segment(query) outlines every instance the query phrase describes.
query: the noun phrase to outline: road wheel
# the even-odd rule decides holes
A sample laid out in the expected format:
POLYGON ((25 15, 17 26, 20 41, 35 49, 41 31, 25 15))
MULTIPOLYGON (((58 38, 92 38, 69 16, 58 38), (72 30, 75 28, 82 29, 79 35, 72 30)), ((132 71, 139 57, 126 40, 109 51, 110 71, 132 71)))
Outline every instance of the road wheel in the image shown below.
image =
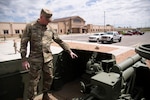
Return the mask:
POLYGON ((121 42, 121 38, 117 41, 121 42))
POLYGON ((97 43, 100 42, 99 37, 97 40, 97 43))
POLYGON ((110 42, 111 43, 113 43, 113 37, 110 42))

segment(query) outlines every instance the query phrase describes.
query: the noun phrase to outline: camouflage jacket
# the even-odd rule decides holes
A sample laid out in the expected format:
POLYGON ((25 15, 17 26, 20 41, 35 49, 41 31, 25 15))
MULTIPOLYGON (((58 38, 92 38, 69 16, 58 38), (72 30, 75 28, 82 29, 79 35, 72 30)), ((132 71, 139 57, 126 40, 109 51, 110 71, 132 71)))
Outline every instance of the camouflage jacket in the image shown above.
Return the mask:
POLYGON ((27 54, 27 46, 29 41, 30 45, 30 49, 29 60, 31 61, 35 61, 39 62, 42 61, 47 62, 53 59, 52 53, 50 49, 50 46, 53 41, 53 40, 57 43, 65 50, 69 52, 70 52, 70 48, 69 47, 65 42, 60 39, 58 35, 49 25, 45 26, 41 25, 38 21, 34 22, 27 24, 26 28, 25 29, 21 38, 21 48, 20 48, 22 60, 27 60, 26 56, 27 54))

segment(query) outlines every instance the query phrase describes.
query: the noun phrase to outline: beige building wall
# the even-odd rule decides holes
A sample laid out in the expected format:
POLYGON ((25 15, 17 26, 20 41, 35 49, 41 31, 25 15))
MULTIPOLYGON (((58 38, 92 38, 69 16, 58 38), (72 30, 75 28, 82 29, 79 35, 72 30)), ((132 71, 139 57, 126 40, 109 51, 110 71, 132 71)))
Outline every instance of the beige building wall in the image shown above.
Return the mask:
POLYGON ((71 20, 71 24, 72 30, 74 33, 86 33, 87 31, 87 30, 84 19, 80 18, 81 17, 78 17, 74 18, 71 20))
POLYGON ((14 23, 16 24, 12 24, 12 34, 22 34, 26 26, 26 23, 14 23), (16 32, 19 31, 19 33, 16 32))
POLYGON ((8 30, 9 34, 10 34, 12 30, 11 29, 11 23, 5 22, 1 22, 0 25, 0 34, 4 34, 4 31, 7 30, 8 30))
MULTIPOLYGON (((80 33, 80 34, 85 33, 94 33, 99 32, 110 31, 114 30, 114 27, 112 26, 105 26, 99 25, 87 24, 86 26, 85 22, 86 21, 82 18, 78 16, 73 16, 69 17, 57 19, 54 19, 49 25, 57 32, 59 33, 57 34, 65 34, 80 33)), ((26 25, 26 23, 19 23, 11 22, 13 23, 9 22, 0 22, 0 35, 8 34, 9 35, 22 34, 24 29, 26 25)))
POLYGON ((87 27, 87 32, 90 33, 102 32, 107 31, 113 31, 114 27, 112 26, 104 26, 98 25, 88 24, 87 27))
POLYGON ((49 23, 48 25, 53 28, 57 33, 58 31, 58 24, 56 23, 49 23))
POLYGON ((61 34, 66 34, 67 30, 67 26, 63 24, 65 24, 65 22, 58 22, 58 33, 61 34))
POLYGON ((112 26, 105 26, 105 31, 114 31, 114 27, 112 26))
POLYGON ((21 34, 22 34, 24 29, 26 25, 26 23, 16 23, 4 22, 0 22, 0 35, 5 35, 3 34, 8 35, 21 34))
POLYGON ((86 31, 85 27, 85 23, 84 19, 80 18, 82 17, 76 16, 70 16, 72 17, 68 17, 56 19, 53 20, 52 23, 57 23, 58 25, 58 31, 59 29, 58 33, 61 34, 69 34, 72 33, 70 34, 75 33, 84 33, 85 29, 86 31))

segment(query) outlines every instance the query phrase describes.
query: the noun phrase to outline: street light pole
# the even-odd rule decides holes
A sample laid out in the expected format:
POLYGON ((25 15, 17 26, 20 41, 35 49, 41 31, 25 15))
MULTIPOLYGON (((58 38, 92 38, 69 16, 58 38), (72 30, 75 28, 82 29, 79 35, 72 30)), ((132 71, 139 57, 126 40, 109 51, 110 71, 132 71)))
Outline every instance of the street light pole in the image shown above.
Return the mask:
POLYGON ((105 31, 105 10, 104 12, 104 33, 105 31))

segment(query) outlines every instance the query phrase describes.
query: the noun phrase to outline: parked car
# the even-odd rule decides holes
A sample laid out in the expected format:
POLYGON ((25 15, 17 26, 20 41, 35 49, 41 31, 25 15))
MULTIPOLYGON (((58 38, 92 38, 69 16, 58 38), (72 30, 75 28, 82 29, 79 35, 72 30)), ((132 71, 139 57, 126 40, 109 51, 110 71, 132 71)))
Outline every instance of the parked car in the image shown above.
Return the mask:
POLYGON ((133 35, 133 31, 131 30, 124 32, 123 36, 124 35, 128 35, 132 36, 133 35))
POLYGON ((133 35, 132 30, 128 30, 130 31, 118 31, 119 34, 124 35, 128 35, 132 36, 133 35))
POLYGON ((145 33, 143 32, 138 30, 134 30, 133 33, 133 35, 143 35, 145 33))
POLYGON ((109 31, 111 32, 106 32, 105 34, 101 36, 101 43, 108 42, 112 43, 116 40, 118 40, 118 42, 121 42, 122 36, 123 35, 121 35, 116 31, 109 31))
POLYGON ((105 34, 106 33, 103 32, 99 33, 95 33, 89 36, 88 39, 89 42, 100 42, 101 40, 101 36, 105 34))

